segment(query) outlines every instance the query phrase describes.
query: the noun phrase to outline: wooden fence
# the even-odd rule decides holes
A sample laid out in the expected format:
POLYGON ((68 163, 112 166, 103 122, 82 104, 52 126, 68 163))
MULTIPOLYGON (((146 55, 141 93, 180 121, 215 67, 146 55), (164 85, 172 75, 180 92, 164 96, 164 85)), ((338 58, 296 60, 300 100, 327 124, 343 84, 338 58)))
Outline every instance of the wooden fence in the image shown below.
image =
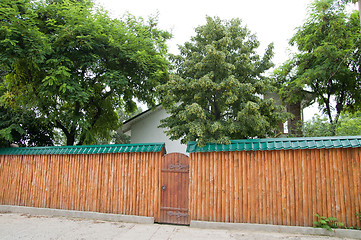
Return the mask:
POLYGON ((118 153, 100 154, 45 155, 0 155, 0 204, 62 209, 133 215, 146 216, 158 218, 160 206, 160 160, 164 152, 159 152, 118 153))
POLYGON ((315 213, 328 217, 336 217, 341 222, 345 223, 347 227, 354 226, 361 227, 360 219, 355 214, 361 211, 361 182, 360 175, 361 171, 360 148, 333 148, 331 149, 321 149, 258 151, 208 152, 199 152, 191 153, 190 159, 190 211, 192 220, 243 223, 251 223, 285 225, 302 226, 312 226, 312 221, 316 220, 315 213))
MULTIPOLYGON (((230 150, 232 145, 209 147, 210 151, 192 150, 190 154, 189 179, 189 206, 190 220, 244 223, 251 223, 302 226, 312 226, 312 222, 316 220, 315 213, 327 217, 334 217, 348 226, 361 227, 360 218, 356 216, 356 212, 361 212, 361 137, 349 140, 343 139, 332 139, 342 145, 348 142, 354 147, 277 150, 230 150)), ((157 152, 129 152, 82 154, 66 154, 0 155, 0 204, 110 213, 154 217, 156 222, 160 220, 161 198, 161 160, 164 153, 164 147, 157 152)), ((249 144, 248 140, 233 142, 247 146, 276 146, 279 142, 286 147, 289 140, 254 140, 249 144)), ((291 144, 314 144, 321 140, 312 140, 308 143, 305 139, 295 140, 291 144)))

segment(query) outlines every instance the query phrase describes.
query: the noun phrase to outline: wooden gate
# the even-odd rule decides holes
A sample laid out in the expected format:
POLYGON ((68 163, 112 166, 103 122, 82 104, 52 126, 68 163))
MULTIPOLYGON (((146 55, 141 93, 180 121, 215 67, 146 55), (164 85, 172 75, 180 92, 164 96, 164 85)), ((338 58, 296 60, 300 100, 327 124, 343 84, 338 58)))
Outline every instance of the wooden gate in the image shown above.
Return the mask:
POLYGON ((164 223, 179 224, 188 225, 190 222, 188 205, 189 193, 189 157, 183 154, 179 153, 171 153, 162 157, 161 174, 161 199, 160 216, 159 223, 164 223))

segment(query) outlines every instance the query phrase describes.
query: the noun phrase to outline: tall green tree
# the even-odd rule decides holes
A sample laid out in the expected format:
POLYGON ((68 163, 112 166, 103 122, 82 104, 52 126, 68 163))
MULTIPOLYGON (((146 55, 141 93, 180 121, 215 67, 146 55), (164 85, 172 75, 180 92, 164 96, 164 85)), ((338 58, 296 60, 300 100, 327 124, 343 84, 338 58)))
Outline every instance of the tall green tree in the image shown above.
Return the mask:
POLYGON ((196 28, 196 34, 190 41, 179 47, 180 55, 174 57, 176 72, 167 83, 158 87, 163 97, 161 102, 171 116, 161 121, 160 127, 168 129, 166 133, 173 139, 181 139, 181 142, 196 141, 201 145, 210 142, 229 143, 230 139, 273 136, 283 115, 280 111, 280 106, 275 106, 272 99, 264 99, 263 95, 270 90, 269 80, 265 76, 265 71, 272 67, 273 45, 268 46, 263 57, 258 55, 256 51, 259 46, 259 41, 246 27, 242 26, 240 19, 233 19, 228 22, 217 17, 206 17, 207 23, 196 28))
POLYGON ((151 19, 147 22, 129 15, 121 20, 111 18, 101 8, 96 8, 92 2, 88 0, 79 1, 71 0, 41 0, 37 1, 23 0, 1 0, 0 5, 0 68, 8 71, 3 86, 6 90, 0 98, 0 104, 7 107, 18 107, 35 112, 37 116, 45 119, 52 127, 61 131, 65 136, 67 145, 95 143, 97 138, 106 138, 112 130, 116 130, 119 126, 118 116, 115 110, 121 108, 128 112, 136 109, 135 99, 153 106, 158 96, 154 90, 158 84, 166 82, 168 78, 168 62, 166 58, 167 50, 165 41, 170 38, 170 33, 158 29, 156 19, 151 19))
POLYGON ((298 48, 299 53, 295 55, 291 61, 293 63, 292 67, 288 70, 287 81, 283 82, 281 89, 281 93, 286 94, 290 93, 289 98, 300 98, 296 90, 296 97, 292 92, 296 89, 310 92, 318 103, 321 109, 327 116, 331 125, 336 126, 341 113, 346 110, 354 110, 360 107, 361 99, 361 86, 359 70, 360 63, 358 55, 360 43, 359 19, 357 11, 349 15, 345 13, 344 4, 338 4, 338 1, 332 0, 317 0, 311 5, 309 17, 306 22, 299 28, 297 32, 291 40, 290 44, 298 48))

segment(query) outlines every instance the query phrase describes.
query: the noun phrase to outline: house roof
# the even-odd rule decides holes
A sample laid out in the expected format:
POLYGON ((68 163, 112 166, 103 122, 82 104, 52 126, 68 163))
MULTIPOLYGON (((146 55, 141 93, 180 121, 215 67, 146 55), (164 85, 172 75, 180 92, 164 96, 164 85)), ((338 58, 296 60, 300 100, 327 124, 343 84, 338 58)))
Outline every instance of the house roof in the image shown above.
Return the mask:
POLYGON ((161 105, 157 105, 155 108, 151 108, 127 120, 123 122, 122 132, 126 132, 130 130, 132 125, 138 121, 145 118, 154 112, 159 110, 163 107, 161 105))
POLYGON ((191 153, 196 152, 210 152, 233 151, 246 151, 269 150, 277 150, 300 149, 310 149, 333 148, 340 148, 361 147, 361 136, 345 136, 341 137, 322 137, 292 138, 277 138, 257 139, 253 139, 231 140, 230 144, 226 145, 211 143, 208 144, 203 147, 199 147, 196 142, 189 142, 187 146, 187 152, 191 153))
POLYGON ((165 143, 140 143, 138 144, 124 144, 102 145, 97 145, 75 146, 61 146, 39 147, 12 148, 0 148, 0 155, 33 155, 56 154, 89 154, 112 153, 116 153, 139 152, 161 152, 165 145, 165 143))

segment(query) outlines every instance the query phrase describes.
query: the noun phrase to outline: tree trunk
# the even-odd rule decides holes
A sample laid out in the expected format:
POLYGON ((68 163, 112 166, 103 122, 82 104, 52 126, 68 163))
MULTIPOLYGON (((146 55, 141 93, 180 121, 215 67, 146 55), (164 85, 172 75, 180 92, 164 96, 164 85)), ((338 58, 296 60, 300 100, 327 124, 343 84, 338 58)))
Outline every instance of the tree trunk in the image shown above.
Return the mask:
POLYGON ((66 141, 67 141, 66 145, 69 146, 73 146, 75 142, 75 134, 68 134, 70 135, 66 135, 66 141))

